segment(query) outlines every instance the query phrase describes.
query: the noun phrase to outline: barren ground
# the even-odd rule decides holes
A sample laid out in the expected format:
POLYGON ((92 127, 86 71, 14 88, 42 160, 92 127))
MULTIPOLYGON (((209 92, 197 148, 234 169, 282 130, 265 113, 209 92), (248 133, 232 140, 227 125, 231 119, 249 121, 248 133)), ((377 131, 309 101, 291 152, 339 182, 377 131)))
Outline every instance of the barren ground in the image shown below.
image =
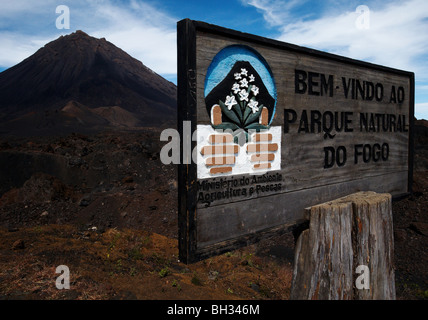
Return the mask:
MULTIPOLYGON (((0 164, 2 168, 0 180, 0 299, 222 299, 289 299, 294 249, 294 237, 289 233, 240 249, 187 266, 178 260, 177 221, 177 184, 175 166, 163 166, 158 158, 162 144, 159 140, 159 133, 153 130, 146 130, 136 133, 107 133, 89 136, 73 134, 65 137, 45 138, 0 138, 0 164), (58 290, 55 285, 58 265, 67 265, 70 271, 71 290, 58 290)), ((393 203, 396 281, 397 299, 428 299, 428 214, 428 169, 423 148, 419 148, 415 159, 418 163, 414 175, 414 195, 393 203)))

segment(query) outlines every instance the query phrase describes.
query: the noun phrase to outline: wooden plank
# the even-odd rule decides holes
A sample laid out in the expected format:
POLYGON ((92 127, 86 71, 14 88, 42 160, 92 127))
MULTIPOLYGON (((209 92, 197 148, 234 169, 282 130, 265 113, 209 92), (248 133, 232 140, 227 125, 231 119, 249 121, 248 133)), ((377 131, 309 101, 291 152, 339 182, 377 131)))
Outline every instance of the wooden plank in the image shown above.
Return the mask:
POLYGON ((208 245, 198 249, 195 253, 196 260, 201 260, 207 258, 211 256, 220 254, 234 250, 239 247, 247 245, 250 243, 255 243, 264 239, 269 238, 273 236, 279 236, 294 229, 294 225, 292 224, 288 225, 283 225, 270 228, 254 233, 249 233, 242 236, 238 238, 221 241, 216 243, 212 245, 208 245))
MULTIPOLYGON (((180 141, 180 150, 190 149, 191 151, 196 146, 196 142, 191 140, 191 134, 195 129, 197 118, 195 113, 197 96, 196 91, 196 31, 194 25, 188 20, 182 20, 177 25, 177 66, 178 74, 183 75, 178 78, 178 89, 177 96, 179 111, 177 114, 177 128, 182 134, 182 138, 180 141), (186 121, 190 121, 191 125, 190 133, 184 130, 186 121)), ((181 261, 188 262, 194 261, 194 254, 197 245, 196 236, 196 198, 197 188, 196 181, 197 177, 195 165, 191 163, 191 154, 187 153, 182 153, 181 157, 181 164, 178 168, 178 190, 180 190, 178 197, 178 205, 179 215, 178 219, 179 255, 181 261)))
MULTIPOLYGON (((232 103, 225 107, 226 100, 209 101, 214 108, 207 108, 205 99, 208 71, 220 51, 229 47, 244 47, 254 51, 269 67, 276 90, 275 117, 268 123, 269 110, 264 106, 257 123, 282 130, 282 137, 257 133, 252 142, 235 145, 231 153, 236 157, 235 163, 227 167, 216 167, 210 177, 205 155, 225 156, 225 146, 221 142, 214 144, 213 136, 197 143, 203 157, 198 152, 198 158, 205 167, 195 175, 194 167, 199 164, 183 165, 178 179, 182 181, 180 191, 181 206, 179 212, 183 236, 192 243, 185 261, 193 261, 207 255, 209 251, 220 252, 222 246, 232 247, 242 245, 244 239, 257 239, 256 235, 293 223, 303 217, 303 208, 312 202, 364 190, 390 193, 396 197, 411 192, 413 115, 414 109, 414 73, 372 64, 243 33, 191 20, 185 20, 179 24, 184 36, 180 35, 177 41, 191 41, 186 50, 179 51, 179 83, 184 84, 185 90, 179 92, 179 112, 184 114, 178 120, 191 119, 193 131, 198 125, 218 129, 244 125, 231 115, 230 120, 226 114, 237 106, 232 103), (255 171, 251 174, 242 174, 243 159, 247 159, 249 166, 255 171), (224 221, 224 227, 214 230, 217 221, 224 221), (284 209, 287 203, 293 203, 293 208, 284 209), (264 147, 271 153, 260 154, 264 147), (271 143, 257 144, 253 142, 265 142, 266 138, 271 143), (265 180, 257 180, 265 176, 265 180)), ((224 99, 233 92, 228 86, 224 92, 224 99)), ((234 132, 234 138, 244 136, 234 132)))
MULTIPOLYGON (((331 183, 331 179, 336 180, 339 176, 342 181, 352 179, 356 173, 353 154, 348 155, 347 165, 340 168, 334 167, 329 170, 318 170, 323 167, 324 155, 324 148, 333 145, 344 145, 350 153, 355 144, 368 143, 375 144, 381 142, 391 146, 391 156, 388 163, 382 162, 372 162, 362 167, 357 173, 365 174, 378 173, 379 169, 385 171, 394 171, 407 170, 411 164, 407 161, 408 156, 409 133, 392 134, 378 139, 378 132, 361 132, 361 137, 350 140, 345 136, 336 135, 334 139, 324 139, 322 132, 316 134, 319 138, 320 143, 318 148, 314 148, 312 134, 298 134, 299 121, 295 121, 289 128, 290 133, 285 136, 285 142, 286 148, 282 148, 282 159, 287 159, 286 172, 299 172, 299 176, 290 177, 295 183, 296 189, 290 186, 289 190, 298 190, 307 181, 315 182, 317 186, 326 183, 331 183)), ((326 59, 321 64, 318 57, 314 58, 310 53, 299 60, 297 65, 294 53, 263 46, 255 45, 253 47, 263 55, 269 62, 281 91, 278 94, 278 105, 287 106, 308 106, 308 111, 314 110, 322 112, 331 110, 331 97, 325 96, 295 95, 294 90, 294 71, 297 66, 303 69, 314 68, 318 73, 327 72, 335 76, 334 87, 342 86, 342 76, 353 78, 355 74, 361 74, 361 78, 370 79, 381 79, 386 83, 385 87, 394 85, 394 83, 401 83, 412 92, 409 80, 402 81, 402 75, 391 74, 385 71, 373 70, 368 70, 364 67, 337 63, 326 59), (326 102, 320 104, 320 100, 326 102)), ((197 105, 202 107, 198 111, 198 118, 203 123, 205 116, 205 106, 202 93, 205 76, 204 72, 220 47, 224 47, 230 44, 242 43, 241 41, 227 40, 220 36, 203 33, 197 35, 198 47, 198 52, 201 57, 198 67, 200 71, 198 78, 198 86, 200 94, 197 105)), ((373 109, 373 103, 364 105, 364 101, 346 99, 344 95, 335 97, 335 104, 346 106, 344 111, 353 112, 354 130, 359 130, 359 113, 371 113, 373 109)), ((376 112, 388 114, 391 109, 388 98, 376 105, 376 112)), ((273 125, 280 125, 284 118, 284 109, 278 108, 278 115, 274 120, 273 125)), ((403 109, 409 125, 412 118, 407 109, 403 109)), ((412 97, 411 93, 402 104, 409 104, 412 97)))
MULTIPOLYGON (((357 191, 373 190, 375 192, 382 192, 392 185, 397 184, 398 181, 406 177, 408 172, 404 171, 395 177, 396 181, 388 180, 386 176, 380 175, 376 179, 368 178, 355 180, 351 183, 341 183, 280 194, 275 194, 268 196, 257 198, 258 206, 251 206, 251 200, 247 200, 230 203, 230 197, 228 203, 223 205, 203 207, 203 206, 198 207, 197 235, 198 251, 208 246, 213 246, 217 243, 228 240, 232 243, 233 239, 239 244, 239 238, 247 234, 251 234, 272 228, 276 226, 285 226, 293 224, 300 220, 304 219, 304 209, 320 203, 327 200, 334 200, 337 194, 340 197, 345 196, 357 191), (258 209, 260 205, 264 210, 258 209)), ((406 187, 403 187, 401 193, 406 193, 406 187)), ((401 190, 393 190, 398 192, 401 190)))
MULTIPOLYGON (((401 182, 406 181, 407 174, 406 170, 383 173, 381 169, 377 177, 370 174, 362 174, 360 177, 353 180, 345 180, 341 177, 337 177, 331 180, 331 184, 337 184, 342 186, 348 181, 351 187, 360 188, 354 190, 348 189, 348 194, 362 190, 372 190, 380 193, 382 189, 396 197, 400 197, 407 193, 407 186, 401 182), (363 187, 359 187, 354 181, 368 181, 363 187), (370 185, 370 177, 374 178, 370 185)), ((238 198, 237 201, 244 201, 277 194, 277 195, 312 189, 316 190, 324 185, 319 184, 316 175, 312 184, 310 179, 300 184, 300 188, 293 188, 295 182, 293 174, 290 176, 284 176, 278 181, 273 181, 257 182, 258 176, 250 176, 248 185, 243 186, 241 189, 246 189, 246 195, 238 198), (273 185, 273 184, 280 185, 280 190, 257 192, 250 193, 249 188, 255 189, 273 185)), ((198 189, 198 197, 197 208, 203 208, 207 206, 214 207, 223 205, 229 203, 231 199, 225 198, 217 198, 208 203, 201 199, 213 192, 227 192, 227 184, 224 188, 204 190, 203 188, 198 189)), ((243 174, 228 179, 231 181, 238 181, 239 185, 242 180, 246 178, 243 174)))

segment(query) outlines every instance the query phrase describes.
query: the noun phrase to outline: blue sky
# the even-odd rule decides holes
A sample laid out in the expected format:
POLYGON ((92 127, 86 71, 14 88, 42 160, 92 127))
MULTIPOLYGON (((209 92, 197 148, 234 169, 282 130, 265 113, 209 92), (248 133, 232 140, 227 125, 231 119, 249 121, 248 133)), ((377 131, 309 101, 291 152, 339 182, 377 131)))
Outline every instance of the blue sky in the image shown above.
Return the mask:
POLYGON ((0 71, 13 66, 32 54, 48 42, 79 29, 95 37, 104 37, 136 58, 159 74, 176 83, 176 22, 184 18, 199 20, 233 29, 337 54, 391 67, 415 72, 416 80, 415 102, 416 102, 415 114, 418 119, 428 119, 428 0, 351 1, 331 0, 319 1, 297 0, 218 0, 214 1, 198 0, 72 0, 15 0, 0 2, 0 71), (55 13, 58 5, 66 5, 70 10, 70 29, 57 29, 56 22, 61 13, 55 13), (365 15, 356 9, 364 4, 365 15), (361 20, 362 16, 367 17, 365 21, 361 20))

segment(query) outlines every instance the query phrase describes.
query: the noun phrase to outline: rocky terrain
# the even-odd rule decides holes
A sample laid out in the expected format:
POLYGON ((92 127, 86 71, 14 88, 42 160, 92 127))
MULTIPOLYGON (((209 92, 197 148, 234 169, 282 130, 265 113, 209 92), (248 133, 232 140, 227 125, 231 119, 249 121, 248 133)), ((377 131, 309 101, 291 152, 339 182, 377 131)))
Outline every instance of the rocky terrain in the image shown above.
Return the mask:
MULTIPOLYGON (((0 202, 0 298, 6 299, 287 299, 291 280, 292 247, 277 242, 272 246, 261 244, 238 250, 191 265, 186 265, 178 261, 177 220, 177 167, 173 165, 162 165, 158 155, 162 145, 159 139, 159 131, 147 129, 132 133, 114 132, 91 135, 74 134, 61 138, 0 139, 2 164, 8 163, 7 175, 1 175, 3 189, 0 202), (71 289, 60 291, 55 287, 55 268, 59 265, 68 265, 71 276, 71 289), (20 182, 11 186, 13 173, 18 174, 20 182)), ((284 243, 294 245, 290 234, 282 238, 284 243)))
MULTIPOLYGON (((289 299, 294 248, 294 237, 289 233, 237 250, 190 265, 186 265, 178 261, 177 220, 177 196, 176 165, 162 165, 158 156, 163 143, 159 141, 160 130, 142 129, 138 132, 107 132, 90 135, 74 134, 62 137, 18 138, 0 138, 0 162, 3 169, 1 174, 0 223, 0 298, 5 299, 289 299), (57 290, 55 285, 57 265, 66 265, 70 268, 71 290, 57 290)), ((414 194, 393 203, 396 281, 397 299, 428 299, 428 243, 428 167, 425 155, 428 144, 426 121, 418 121, 415 152, 414 194)))

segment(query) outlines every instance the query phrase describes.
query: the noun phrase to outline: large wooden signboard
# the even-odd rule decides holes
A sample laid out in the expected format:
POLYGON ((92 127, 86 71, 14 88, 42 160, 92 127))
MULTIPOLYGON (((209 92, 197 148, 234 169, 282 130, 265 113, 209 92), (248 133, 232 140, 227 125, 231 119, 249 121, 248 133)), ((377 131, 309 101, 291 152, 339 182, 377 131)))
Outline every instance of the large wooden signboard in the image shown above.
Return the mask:
POLYGON ((179 167, 179 239, 180 259, 185 262, 192 262, 253 242, 296 223, 303 218, 304 208, 359 191, 387 192, 396 197, 410 193, 412 174, 412 133, 414 114, 414 73, 371 64, 186 19, 178 23, 178 127, 181 134, 181 163, 179 167))

